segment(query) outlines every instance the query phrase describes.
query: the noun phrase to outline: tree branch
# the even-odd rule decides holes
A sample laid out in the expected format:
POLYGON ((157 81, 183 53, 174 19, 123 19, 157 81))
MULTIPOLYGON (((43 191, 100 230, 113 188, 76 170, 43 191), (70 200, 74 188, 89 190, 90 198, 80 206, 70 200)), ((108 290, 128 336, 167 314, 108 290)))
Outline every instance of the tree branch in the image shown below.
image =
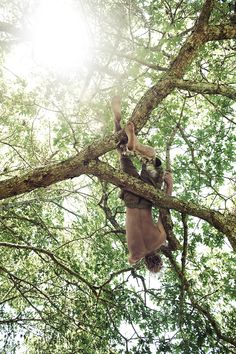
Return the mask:
POLYGON ((119 187, 127 189, 153 202, 158 208, 167 208, 172 209, 198 217, 206 221, 223 233, 227 235, 232 246, 236 251, 236 238, 234 232, 236 226, 234 220, 229 218, 227 220, 222 213, 203 207, 191 202, 186 202, 166 195, 162 192, 157 190, 153 187, 119 170, 115 169, 104 162, 97 160, 88 161, 83 159, 87 154, 83 152, 73 158, 53 165, 36 169, 32 172, 20 177, 14 177, 8 180, 0 182, 0 199, 2 199, 28 192, 40 187, 46 187, 57 182, 79 176, 83 174, 91 174, 98 177, 101 180, 109 182, 119 187))
POLYGON ((36 322, 41 321, 39 322, 44 321, 40 318, 21 318, 16 317, 16 318, 1 320, 0 321, 0 325, 9 324, 21 322, 33 322, 38 321, 36 322))
POLYGON ((199 302, 195 300, 191 287, 185 275, 181 270, 171 253, 164 250, 163 251, 163 252, 168 259, 169 257, 169 260, 174 270, 178 276, 182 283, 188 295, 191 302, 192 306, 196 309, 208 320, 215 332, 218 338, 224 341, 233 345, 234 346, 236 346, 236 340, 232 337, 230 337, 222 332, 222 331, 219 324, 215 319, 213 315, 209 312, 207 308, 199 304, 199 302))
POLYGON ((206 41, 224 40, 231 39, 235 39, 236 37, 236 24, 219 24, 221 25, 213 26, 209 26, 206 37, 206 41))
MULTIPOLYGON (((80 281, 87 285, 92 291, 96 296, 96 294, 95 287, 91 284, 84 278, 80 276, 80 274, 67 266, 62 260, 55 256, 56 255, 52 252, 41 248, 28 245, 17 244, 5 242, 0 242, 0 247, 4 247, 11 248, 27 250, 36 252, 41 253, 46 255, 57 265, 71 275, 74 276, 80 281)), ((7 272, 5 268, 2 266, 0 266, 0 270, 6 271, 7 272)))
POLYGON ((174 79, 181 79, 189 66, 195 57, 201 45, 205 43, 207 39, 207 24, 214 2, 213 0, 206 0, 202 8, 202 10, 195 24, 193 32, 187 39, 175 59, 172 63, 168 71, 164 74, 162 76, 158 83, 149 89, 140 100, 134 110, 131 119, 136 127, 136 131, 139 131, 145 124, 148 119, 150 114, 155 107, 162 102, 164 98, 172 92, 174 88, 174 79))
POLYGON ((215 94, 225 96, 230 98, 234 100, 236 99, 236 90, 233 88, 229 86, 220 84, 216 84, 204 82, 195 82, 188 80, 177 79, 173 81, 176 88, 182 89, 194 92, 205 94, 215 94))
MULTIPOLYGON (((187 251, 188 245, 188 231, 187 216, 186 214, 182 214, 183 232, 184 240, 183 245, 183 249, 181 258, 181 262, 182 268, 181 267, 182 276, 184 277, 187 275, 185 274, 186 266, 187 251)), ((180 300, 180 315, 179 322, 181 330, 182 330, 183 320, 183 315, 185 292, 185 285, 181 278, 180 300)))
POLYGON ((123 188, 152 201, 156 207, 173 209, 183 213, 198 217, 208 222, 221 232, 228 236, 230 242, 234 250, 236 250, 236 238, 235 233, 236 225, 232 218, 226 218, 224 215, 217 211, 203 207, 192 202, 188 202, 172 197, 166 195, 162 192, 147 184, 119 170, 116 170, 107 164, 98 160, 92 161, 87 165, 87 173, 90 173, 96 176, 101 180, 107 181, 118 186, 118 187, 123 188))
POLYGON ((208 23, 211 13, 213 9, 214 3, 216 1, 212 0, 205 0, 205 1, 202 7, 201 12, 196 22, 195 27, 196 25, 196 30, 198 30, 202 28, 202 26, 206 26, 208 23))

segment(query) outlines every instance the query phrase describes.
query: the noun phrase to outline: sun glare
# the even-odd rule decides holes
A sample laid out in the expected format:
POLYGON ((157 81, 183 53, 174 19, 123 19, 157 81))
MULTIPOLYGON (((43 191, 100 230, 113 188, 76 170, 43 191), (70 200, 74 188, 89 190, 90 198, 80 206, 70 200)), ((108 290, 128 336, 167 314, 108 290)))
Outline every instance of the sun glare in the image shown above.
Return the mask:
POLYGON ((57 69, 77 68, 82 66, 88 54, 89 46, 89 40, 88 29, 81 13, 75 8, 70 0, 47 0, 39 2, 41 3, 36 12, 33 27, 33 51, 34 59, 39 64, 57 69))

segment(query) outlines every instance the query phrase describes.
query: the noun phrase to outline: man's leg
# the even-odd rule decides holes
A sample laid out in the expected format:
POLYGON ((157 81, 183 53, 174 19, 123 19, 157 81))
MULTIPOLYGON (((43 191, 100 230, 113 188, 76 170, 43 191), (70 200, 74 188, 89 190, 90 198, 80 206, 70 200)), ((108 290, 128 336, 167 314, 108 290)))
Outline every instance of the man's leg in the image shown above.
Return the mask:
MULTIPOLYGON (((160 227, 160 223, 165 226, 164 227, 165 231, 168 242, 168 248, 173 251, 177 251, 176 250, 181 248, 180 242, 178 240, 175 236, 173 232, 173 225, 169 209, 160 209, 159 214, 160 215, 158 221, 158 227, 160 227)), ((164 180, 165 186, 164 190, 166 194, 170 196, 172 195, 173 185, 173 178, 171 172, 167 171, 166 171, 164 175, 164 180)))
MULTIPOLYGON (((161 161, 158 157, 155 158, 142 164, 141 179, 145 181, 147 183, 153 186, 158 190, 162 190, 161 189, 163 182, 164 172, 161 161)), ((165 228, 163 222, 162 217, 160 211, 157 223, 155 225, 157 229, 157 236, 159 241, 164 244, 167 236, 165 228)))
POLYGON ((112 99, 111 106, 114 116, 115 131, 117 132, 121 130, 122 130, 122 128, 120 124, 121 118, 121 101, 120 96, 114 96, 112 99))
MULTIPOLYGON (((120 145, 117 149, 118 153, 119 151, 120 159, 120 163, 122 170, 128 174, 129 174, 134 177, 139 178, 139 175, 135 167, 132 162, 126 154, 125 156, 125 148, 121 146, 120 145)), ((111 107, 114 115, 114 119, 115 131, 117 132, 121 130, 122 130, 121 123, 121 100, 119 96, 114 96, 111 103, 111 107)))
MULTIPOLYGON (((155 150, 152 147, 139 143, 135 134, 134 123, 130 122, 125 126, 125 131, 128 137, 128 141, 127 146, 130 151, 134 151, 141 155, 142 156, 150 159, 154 158, 155 154, 155 150)), ((122 130, 120 123, 121 119, 121 100, 119 96, 114 96, 111 103, 112 110, 114 115, 115 131, 117 132, 121 130, 122 130)))
POLYGON ((141 155, 141 156, 146 158, 149 159, 153 159, 155 156, 155 150, 151 146, 145 145, 140 143, 137 138, 135 132, 134 124, 131 122, 130 122, 126 125, 125 130, 125 131, 128 137, 128 142, 127 146, 130 151, 134 151, 141 155))

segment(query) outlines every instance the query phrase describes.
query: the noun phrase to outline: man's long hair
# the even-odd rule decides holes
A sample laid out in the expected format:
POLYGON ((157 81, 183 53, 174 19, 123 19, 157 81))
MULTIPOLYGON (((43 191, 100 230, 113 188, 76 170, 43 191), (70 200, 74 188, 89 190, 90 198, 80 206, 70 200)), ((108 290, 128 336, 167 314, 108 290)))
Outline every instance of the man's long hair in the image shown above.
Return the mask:
POLYGON ((158 273, 161 269, 163 267, 163 263, 161 258, 159 254, 157 252, 153 252, 145 256, 144 260, 145 262, 145 264, 148 270, 153 273, 158 273))

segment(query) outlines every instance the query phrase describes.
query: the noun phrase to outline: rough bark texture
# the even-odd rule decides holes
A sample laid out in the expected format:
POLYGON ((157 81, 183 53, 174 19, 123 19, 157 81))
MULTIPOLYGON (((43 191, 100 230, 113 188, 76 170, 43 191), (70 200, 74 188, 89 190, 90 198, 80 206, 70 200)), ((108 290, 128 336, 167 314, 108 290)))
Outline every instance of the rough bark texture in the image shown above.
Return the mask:
POLYGON ((176 88, 182 89, 198 93, 207 94, 215 94, 225 96, 234 100, 236 99, 236 91, 235 89, 225 85, 220 84, 216 84, 204 82, 194 82, 187 80, 176 79, 175 81, 174 79, 174 84, 176 88))
POLYGON ((159 208, 164 208, 173 209, 183 213, 198 217, 208 222, 221 232, 228 236, 228 238, 234 250, 236 250, 236 239, 235 234, 236 226, 235 222, 227 223, 227 219, 224 215, 217 211, 203 207, 194 203, 183 201, 173 197, 167 196, 162 191, 156 191, 156 189, 120 171, 118 172, 107 164, 97 160, 98 161, 92 161, 87 165, 88 172, 96 176, 102 180, 108 181, 122 188, 126 188, 133 192, 150 200, 159 208))
MULTIPOLYGON (((88 173, 96 176, 103 180, 110 182, 120 187, 130 188, 130 190, 153 201, 159 207, 172 209, 198 217, 207 221, 219 230, 227 235, 233 248, 236 249, 235 222, 216 211, 208 209, 192 203, 179 200, 176 198, 169 197, 160 192, 156 192, 153 188, 119 171, 115 170, 108 165, 97 160, 98 157, 114 149, 121 140, 127 138, 123 130, 93 143, 76 156, 60 163, 39 168, 21 177, 17 176, 8 180, 0 182, 0 199, 2 199, 28 192, 40 187, 46 187, 57 182, 88 173)), ((181 81, 185 72, 197 54, 200 47, 208 41, 236 38, 236 25, 228 24, 224 24, 217 26, 209 26, 208 21, 214 1, 210 0, 206 0, 199 17, 194 27, 192 32, 185 42, 177 56, 168 69, 157 83, 144 94, 134 110, 131 119, 134 122, 137 132, 143 127, 148 119, 151 112, 166 96, 172 92, 175 87, 186 81, 181 81)), ((202 90, 228 95, 231 98, 235 98, 235 91, 231 89, 221 86, 217 88, 209 85, 202 90)), ((203 89, 197 84, 193 86, 189 81, 187 85, 197 92, 203 89)))
POLYGON ((152 201, 157 207, 173 209, 183 213, 198 217, 208 222, 228 237, 232 246, 236 251, 236 239, 234 234, 235 226, 234 220, 230 223, 228 218, 226 219, 222 213, 206 208, 202 207, 194 203, 180 200, 179 199, 167 196, 163 193, 133 177, 113 168, 107 164, 98 160, 87 161, 83 159, 86 154, 82 154, 60 163, 36 169, 32 172, 20 177, 15 177, 5 181, 0 182, 0 199, 3 199, 28 192, 40 187, 46 187, 57 182, 79 176, 82 174, 92 174, 102 180, 107 181, 121 188, 125 188, 152 201))
POLYGON ((207 32, 206 41, 222 40, 229 39, 235 39, 236 37, 236 24, 220 24, 222 25, 215 26, 211 26, 209 27, 207 32))

